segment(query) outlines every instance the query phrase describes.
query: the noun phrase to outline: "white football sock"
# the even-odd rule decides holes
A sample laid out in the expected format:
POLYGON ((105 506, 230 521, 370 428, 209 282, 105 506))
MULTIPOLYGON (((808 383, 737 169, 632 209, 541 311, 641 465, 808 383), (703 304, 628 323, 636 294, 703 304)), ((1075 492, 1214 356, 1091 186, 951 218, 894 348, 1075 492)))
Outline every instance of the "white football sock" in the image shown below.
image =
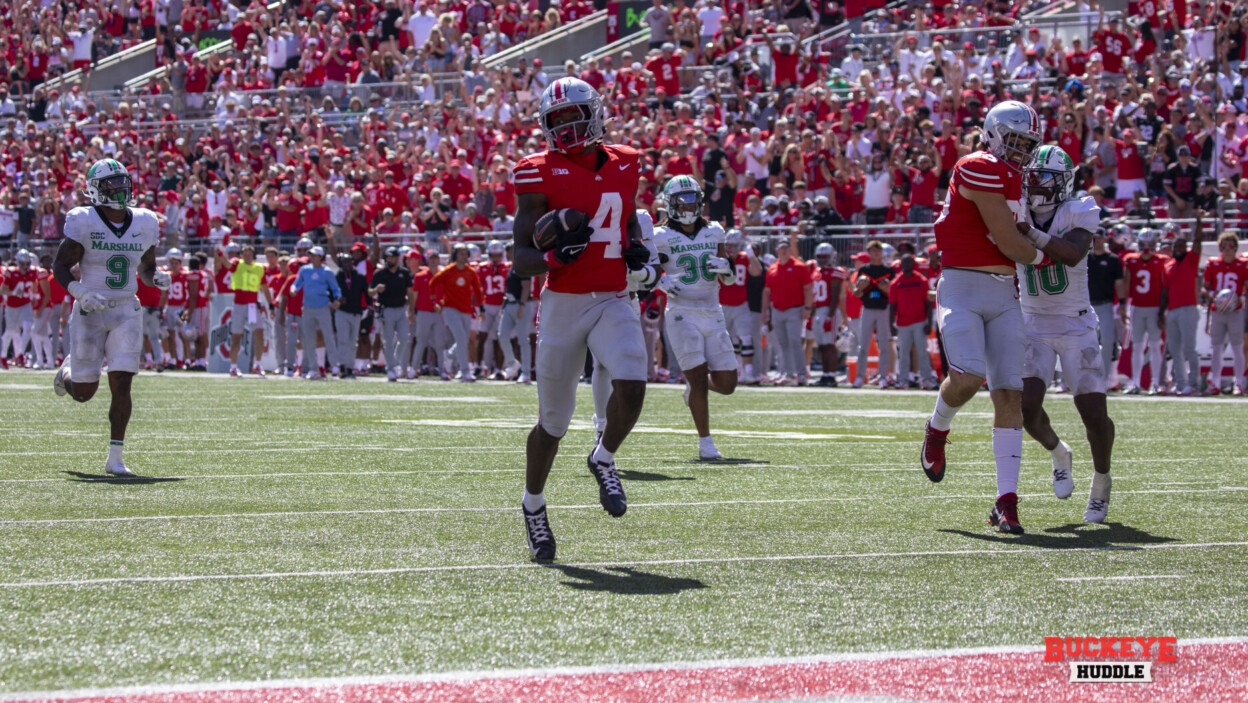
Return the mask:
POLYGON ((998 497, 1010 493, 1016 493, 1021 465, 1021 455, 1023 439, 1023 430, 1019 428, 994 428, 992 432, 992 444, 996 470, 998 497))
POLYGON ((951 423, 960 408, 949 405, 945 402, 942 395, 938 394, 937 402, 929 422, 932 428, 941 431, 947 431, 951 428, 951 423))
POLYGON ((536 495, 532 494, 526 489, 523 495, 522 503, 525 509, 532 513, 537 511, 547 504, 546 503, 543 492, 536 495))
POLYGON ((108 456, 108 463, 118 463, 122 462, 123 448, 123 441, 111 440, 110 441, 108 456))
POLYGON ((605 449, 600 441, 594 451, 594 460, 599 463, 604 464, 609 464, 613 463, 614 457, 614 453, 606 450, 605 449))
POLYGON ((1142 372, 1144 360, 1144 350, 1143 341, 1141 344, 1132 344, 1132 381, 1134 386, 1138 388, 1141 387, 1142 372))
POLYGON ((713 439, 710 435, 699 438, 699 445, 700 449, 712 449, 715 447, 713 439))
POLYGON ((1107 500, 1109 499, 1112 482, 1112 476, 1108 473, 1104 473, 1094 472, 1090 494, 1090 498, 1100 500, 1107 500))
POLYGON ((316 348, 316 356, 317 362, 319 367, 325 367, 325 361, 326 353, 324 347, 316 348))

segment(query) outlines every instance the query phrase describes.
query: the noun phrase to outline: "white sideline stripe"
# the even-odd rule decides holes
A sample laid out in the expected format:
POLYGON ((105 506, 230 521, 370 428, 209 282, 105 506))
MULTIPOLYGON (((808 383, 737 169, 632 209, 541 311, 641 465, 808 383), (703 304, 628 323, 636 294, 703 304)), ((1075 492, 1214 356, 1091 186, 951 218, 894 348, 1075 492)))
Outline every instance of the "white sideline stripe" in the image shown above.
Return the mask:
POLYGON ((1058 582, 1078 582, 1101 581, 1125 581, 1179 579, 1186 578, 1184 575, 1138 575, 1134 576, 1087 577, 1075 577, 1055 578, 1054 580, 1058 582))
MULTIPOLYGON (((798 665, 808 665, 934 658, 1039 653, 1044 651, 1044 646, 1027 644, 961 648, 900 650, 871 652, 850 652, 784 657, 761 657, 627 664, 615 664, 519 669, 465 670, 450 672, 404 675, 333 677, 155 685, 31 692, 0 693, 0 701, 56 700, 70 698, 109 697, 164 694, 261 690, 283 688, 315 689, 340 687, 413 683, 466 682, 528 677, 572 676, 660 671, 679 671, 798 665)), ((1180 646, 1222 645, 1248 643, 1248 637, 1208 637, 1178 640, 1180 646)))
MULTIPOLYGON (((231 519, 300 517, 324 515, 375 515, 441 513, 482 513, 515 511, 515 505, 504 507, 399 508, 381 509, 307 511, 142 516, 13 520, 0 520, 0 526, 21 526, 140 522, 194 519, 206 520, 217 519, 231 519)), ((721 506, 859 502, 869 499, 862 496, 829 498, 738 500, 630 504, 629 508, 675 508, 721 506)), ((1230 491, 1248 491, 1248 487, 1222 487, 1214 489, 1182 489, 1166 490, 1160 489, 1116 491, 1113 495, 1136 494, 1175 494, 1212 493, 1230 491)), ((914 500, 960 500, 964 499, 987 500, 984 494, 964 495, 929 494, 905 497, 914 500)), ((596 510, 602 507, 598 504, 554 506, 559 510, 596 510)), ((1037 498, 1052 495, 1047 492, 1017 494, 1025 498, 1037 498)))
MULTIPOLYGON (((1007 548, 898 552, 849 553, 744 557, 715 557, 682 559, 568 563, 563 566, 587 568, 643 567, 706 564, 745 564, 754 563, 931 557, 936 556, 1015 556, 1045 553, 1065 553, 1103 551, 1128 551, 1162 549, 1205 549, 1248 546, 1248 541, 1234 542, 1184 543, 1122 546, 1049 548, 1045 547, 1013 549, 1007 548)), ((291 578, 341 577, 477 571, 505 571, 550 568, 545 565, 531 562, 508 564, 487 564, 420 567, 399 567, 384 569, 352 569, 292 572, 270 572, 173 576, 144 576, 67 580, 0 583, 0 589, 13 589, 151 583, 174 583, 291 578)))

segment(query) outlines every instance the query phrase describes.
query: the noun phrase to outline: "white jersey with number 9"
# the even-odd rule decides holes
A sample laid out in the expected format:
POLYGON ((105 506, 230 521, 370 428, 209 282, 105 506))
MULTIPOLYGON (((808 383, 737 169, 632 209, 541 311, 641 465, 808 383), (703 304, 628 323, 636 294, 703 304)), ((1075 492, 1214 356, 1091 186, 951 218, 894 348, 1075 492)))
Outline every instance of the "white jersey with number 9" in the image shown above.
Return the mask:
POLYGON ((64 236, 83 245, 84 253, 80 263, 81 281, 89 290, 106 298, 126 298, 134 296, 137 290, 136 274, 140 260, 147 250, 157 245, 159 240, 159 225, 155 212, 141 208, 128 208, 126 221, 118 225, 106 220, 92 207, 76 207, 67 214, 64 227, 64 236))

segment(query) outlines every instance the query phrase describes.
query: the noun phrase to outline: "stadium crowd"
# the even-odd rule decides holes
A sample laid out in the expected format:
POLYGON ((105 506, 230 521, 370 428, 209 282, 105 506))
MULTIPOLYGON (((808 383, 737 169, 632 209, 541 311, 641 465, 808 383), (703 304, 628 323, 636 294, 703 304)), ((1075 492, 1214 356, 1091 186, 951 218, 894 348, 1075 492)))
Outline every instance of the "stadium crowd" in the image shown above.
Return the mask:
MULTIPOLYGON (((1047 143, 1059 144, 1079 168, 1080 186, 1103 205, 1108 246, 1115 251, 1165 244, 1148 232, 1173 217, 1185 233, 1198 210, 1232 233, 1248 226, 1248 35, 1243 3, 1132 3, 1124 19, 1082 2, 1090 30, 1067 44, 1043 22, 1026 16, 1044 3, 912 4, 866 11, 862 3, 655 2, 643 18, 649 47, 550 67, 521 57, 500 65, 486 60, 498 52, 594 12, 585 1, 552 2, 548 10, 504 0, 332 3, 92 2, 44 7, 28 0, 0 9, 5 32, 0 49, 0 236, 9 309, 23 305, 12 272, 43 267, 59 242, 65 213, 80 203, 84 168, 104 156, 124 162, 134 178, 139 204, 161 215, 163 245, 192 277, 184 299, 158 301, 148 307, 206 306, 211 294, 230 292, 231 245, 249 245, 265 261, 280 365, 291 373, 367 371, 384 356, 372 277, 392 259, 415 280, 406 359, 383 364, 392 376, 439 375, 526 377, 530 368, 512 354, 530 351, 532 284, 522 296, 497 273, 479 275, 480 299, 446 300, 443 287, 429 287, 449 254, 488 267, 502 257, 516 205, 511 166, 546 145, 532 118, 543 87, 563 74, 580 77, 602 93, 611 115, 607 139, 642 150, 641 204, 660 220, 662 186, 673 176, 690 175, 704 186, 707 218, 744 231, 759 256, 812 261, 811 269, 846 268, 842 296, 822 303, 854 321, 866 310, 888 308, 887 328, 897 323, 886 281, 861 269, 897 266, 909 247, 917 272, 935 281, 940 266, 928 251, 928 239, 955 161, 974 149, 984 113, 1001 99, 1022 99, 1038 111, 1047 143), (367 286, 358 305, 338 291, 340 306, 315 332, 330 360, 296 359, 298 302, 281 288, 296 276, 289 263, 337 271, 335 285, 355 271, 367 286), (164 75, 127 93, 90 90, 90 62, 137 44, 153 38, 164 75), (481 310, 515 304, 520 310, 515 350, 481 310), (445 305, 484 318, 463 340, 435 319, 445 305), (229 32, 223 46, 202 50, 202 35, 229 32), (84 69, 80 81, 53 80, 72 68, 84 69), (350 353, 357 323, 368 343, 350 353), (852 40, 828 31, 849 23, 852 40)), ((151 364, 200 366, 207 352, 208 324, 157 310, 151 364)), ((34 283, 32 322, 6 314, 3 358, 51 366, 57 349, 26 348, 43 313, 65 293, 34 283)), ((872 335, 838 333, 833 314, 824 333, 811 334, 806 364, 839 367, 836 350, 868 349, 872 335)), ((746 284, 759 342, 765 273, 746 284)), ((807 383, 807 367, 779 359, 777 382, 807 383)), ((919 365, 878 373, 880 385, 907 384, 919 365)), ((654 378, 680 378, 658 343, 654 378)), ((875 327, 884 368, 893 330, 875 327)), ((759 381, 773 364, 759 346, 759 381)))

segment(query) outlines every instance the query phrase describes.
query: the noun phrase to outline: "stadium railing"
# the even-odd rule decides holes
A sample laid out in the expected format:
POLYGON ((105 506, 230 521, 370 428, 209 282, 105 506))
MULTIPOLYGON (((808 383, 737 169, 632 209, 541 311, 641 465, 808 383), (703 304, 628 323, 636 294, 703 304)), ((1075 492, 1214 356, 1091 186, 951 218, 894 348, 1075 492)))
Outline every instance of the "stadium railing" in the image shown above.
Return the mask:
POLYGON ((605 39, 607 16, 607 9, 596 11, 586 16, 562 25, 557 28, 507 48, 482 60, 483 64, 488 68, 494 68, 505 65, 511 65, 522 58, 529 59, 541 56, 543 46, 566 39, 573 34, 585 31, 592 31, 600 24, 605 39))

